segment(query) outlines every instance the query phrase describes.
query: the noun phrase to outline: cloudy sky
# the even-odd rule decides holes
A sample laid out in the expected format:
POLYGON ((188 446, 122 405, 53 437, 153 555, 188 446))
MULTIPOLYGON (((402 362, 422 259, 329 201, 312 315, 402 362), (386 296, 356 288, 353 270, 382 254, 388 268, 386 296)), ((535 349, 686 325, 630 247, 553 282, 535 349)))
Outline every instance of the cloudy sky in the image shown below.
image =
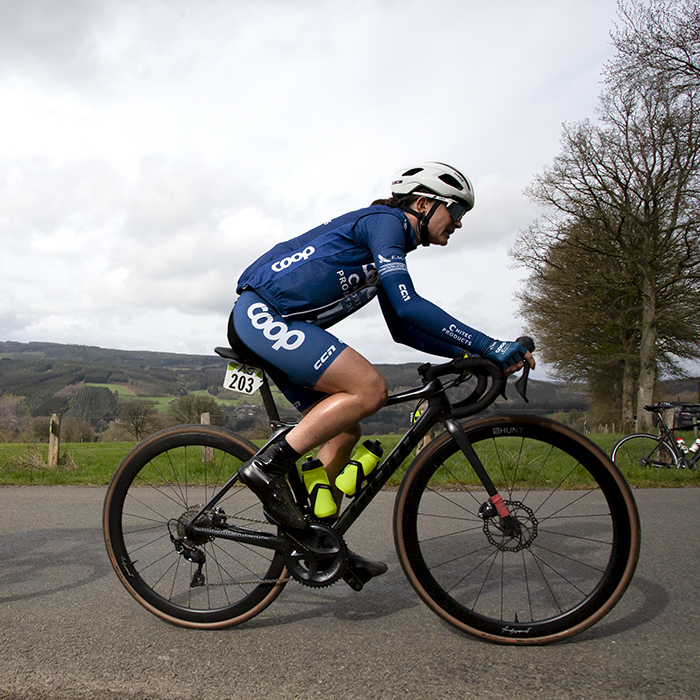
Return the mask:
MULTIPOLYGON (((517 234, 539 214, 522 190, 558 153, 562 122, 594 117, 601 88, 601 66, 612 54, 609 35, 616 17, 616 0, 421 0, 0 0, 0 340, 43 341, 202 354, 225 342, 226 318, 235 299, 235 281, 247 264, 273 244, 387 194, 394 171, 419 160, 442 160, 462 169, 474 182, 477 204, 447 248, 417 250, 408 259, 418 292, 474 327, 501 339, 513 339, 522 327, 514 297, 525 271, 513 269, 508 252, 517 234)), ((377 363, 424 359, 392 342, 375 303, 335 328, 339 336, 377 363)))

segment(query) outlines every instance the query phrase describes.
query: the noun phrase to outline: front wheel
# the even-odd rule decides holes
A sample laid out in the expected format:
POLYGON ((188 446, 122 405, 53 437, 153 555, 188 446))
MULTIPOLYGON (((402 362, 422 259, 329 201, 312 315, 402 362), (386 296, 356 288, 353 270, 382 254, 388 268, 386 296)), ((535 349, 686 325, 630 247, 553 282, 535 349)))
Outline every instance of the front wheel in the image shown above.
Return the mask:
POLYGON ((667 444, 650 434, 634 434, 622 438, 614 447, 612 453, 612 460, 618 467, 624 471, 634 467, 669 468, 678 468, 678 459, 675 453, 667 444))
MULTIPOLYGON (((180 626, 204 629, 226 627, 246 620, 260 612, 276 598, 286 583, 287 573, 281 552, 209 535, 188 536, 187 525, 256 450, 255 446, 232 433, 214 427, 190 425, 164 430, 139 443, 123 460, 109 485, 104 505, 103 524, 106 545, 110 560, 122 583, 136 600, 155 615, 180 626)), ((276 533, 276 529, 264 519, 260 502, 247 488, 235 484, 211 510, 207 510, 198 518, 197 525, 213 531, 233 527, 250 532, 252 542, 257 534, 276 533)))
POLYGON ((600 620, 619 600, 631 580, 639 554, 640 528, 635 502, 626 481, 607 456, 589 439, 554 421, 531 417, 492 417, 461 426, 518 525, 518 535, 509 535, 471 466, 448 433, 433 441, 414 461, 406 473, 396 498, 394 526, 397 552, 408 579, 421 598, 437 614, 456 628, 494 642, 514 644, 542 644, 570 637, 600 620))

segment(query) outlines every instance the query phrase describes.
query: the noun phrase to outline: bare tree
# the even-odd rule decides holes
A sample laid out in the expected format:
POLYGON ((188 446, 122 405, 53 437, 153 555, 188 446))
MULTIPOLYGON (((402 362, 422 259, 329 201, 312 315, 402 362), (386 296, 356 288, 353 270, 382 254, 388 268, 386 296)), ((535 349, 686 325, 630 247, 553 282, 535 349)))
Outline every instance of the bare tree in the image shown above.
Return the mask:
POLYGON ((124 402, 121 408, 120 417, 122 424, 130 434, 134 436, 137 441, 141 439, 151 431, 156 424, 157 412, 155 402, 147 400, 130 400, 124 402))
MULTIPOLYGON (((694 336, 700 324, 700 119, 697 88, 687 80, 682 90, 674 81, 661 81, 653 71, 640 68, 632 82, 610 79, 601 100, 598 125, 587 121, 564 127, 561 153, 527 190, 531 198, 549 211, 524 233, 513 251, 517 261, 533 270, 534 292, 526 292, 524 314, 541 330, 549 321, 532 304, 554 291, 546 286, 555 276, 546 271, 551 259, 565 260, 572 280, 588 279, 585 293, 601 303, 609 296, 610 289, 569 266, 588 265, 602 274, 617 269, 618 283, 608 280, 619 297, 621 319, 616 331, 619 343, 625 346, 620 360, 638 368, 636 413, 643 423, 647 416, 642 406, 653 401, 658 363, 677 371, 679 359, 699 356, 694 336), (578 253, 563 253, 573 247, 578 253)), ((621 7, 621 18, 640 16, 642 4, 635 1, 621 7)), ((628 54, 608 66, 630 66, 628 54)), ((590 353, 595 354, 594 330, 583 334, 590 339, 590 353)), ((628 398, 624 416, 631 414, 628 398)), ((601 310, 601 325, 608 315, 601 310)))
POLYGON ((206 413, 210 414, 212 424, 216 425, 221 423, 224 417, 221 408, 214 398, 208 395, 189 393, 170 403, 168 407, 168 413, 171 418, 178 423, 185 424, 199 423, 201 414, 206 413))
POLYGON ((538 353, 562 380, 586 383, 597 421, 631 424, 638 366, 638 293, 621 259, 569 244, 568 240, 553 241, 534 224, 521 238, 512 255, 532 271, 527 286, 519 295, 522 315, 526 317, 538 341, 538 353))
POLYGON ((696 0, 652 0, 647 3, 637 0, 618 1, 618 15, 621 21, 611 36, 617 51, 615 58, 606 65, 607 81, 630 86, 648 83, 650 80, 672 86, 681 91, 697 88, 700 83, 700 6, 696 0))

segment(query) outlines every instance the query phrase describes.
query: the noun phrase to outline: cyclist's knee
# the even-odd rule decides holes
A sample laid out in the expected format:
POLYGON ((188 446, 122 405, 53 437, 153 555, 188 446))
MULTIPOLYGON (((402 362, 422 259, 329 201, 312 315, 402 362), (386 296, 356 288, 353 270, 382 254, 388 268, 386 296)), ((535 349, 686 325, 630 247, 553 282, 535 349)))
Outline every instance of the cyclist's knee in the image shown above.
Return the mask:
POLYGON ((346 443, 353 444, 359 441, 362 436, 362 428, 359 422, 350 426, 344 430, 342 434, 338 436, 338 440, 342 439, 346 443))
POLYGON ((388 396, 388 390, 386 381, 382 375, 377 372, 375 376, 368 383, 363 394, 363 398, 366 403, 370 415, 381 409, 386 403, 388 396))

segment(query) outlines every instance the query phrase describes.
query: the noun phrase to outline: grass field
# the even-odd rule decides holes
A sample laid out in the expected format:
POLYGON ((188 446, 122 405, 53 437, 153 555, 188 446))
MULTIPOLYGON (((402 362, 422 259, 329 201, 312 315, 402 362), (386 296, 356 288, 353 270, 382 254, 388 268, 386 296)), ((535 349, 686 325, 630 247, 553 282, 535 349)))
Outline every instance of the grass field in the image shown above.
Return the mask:
MULTIPOLYGON (((69 443, 61 445, 59 467, 51 469, 46 466, 48 444, 22 444, 8 443, 0 444, 0 485, 106 485, 120 462, 135 444, 134 442, 119 443, 69 443)), ((625 472, 625 476, 633 487, 679 487, 700 486, 700 470, 691 471, 680 469, 657 470, 638 467, 625 472)), ((622 436, 609 434, 590 436, 601 448, 609 454, 614 444, 622 436)), ((400 436, 396 435, 381 436, 366 436, 375 439, 379 439, 386 454, 395 446, 400 436)), ((411 460, 407 460, 400 471, 395 474, 389 482, 389 486, 396 486, 411 460)), ((685 436, 688 443, 694 439, 691 432, 685 436)))

